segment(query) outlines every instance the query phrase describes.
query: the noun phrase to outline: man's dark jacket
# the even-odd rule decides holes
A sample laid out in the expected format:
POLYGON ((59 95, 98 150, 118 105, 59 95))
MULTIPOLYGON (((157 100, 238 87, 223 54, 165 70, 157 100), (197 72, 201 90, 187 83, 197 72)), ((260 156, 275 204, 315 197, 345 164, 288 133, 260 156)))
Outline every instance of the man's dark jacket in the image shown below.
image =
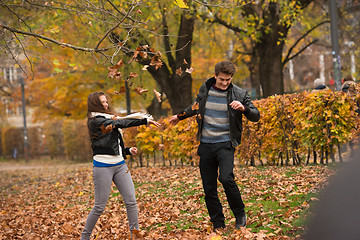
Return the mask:
MULTIPOLYGON (((234 147, 238 146, 241 142, 242 126, 242 115, 244 114, 247 119, 251 121, 255 122, 259 121, 260 117, 260 113, 258 109, 253 105, 249 96, 246 91, 235 85, 231 83, 227 90, 227 98, 228 112, 230 128, 230 136, 231 142, 234 147), (237 110, 235 110, 228 105, 233 101, 239 101, 246 107, 244 112, 237 110)), ((196 98, 193 104, 187 108, 181 113, 177 115, 180 120, 196 115, 198 126, 198 140, 200 140, 202 131, 204 114, 205 110, 205 106, 207 99, 208 93, 212 85, 215 84, 216 80, 213 76, 205 82, 200 88, 196 98)))

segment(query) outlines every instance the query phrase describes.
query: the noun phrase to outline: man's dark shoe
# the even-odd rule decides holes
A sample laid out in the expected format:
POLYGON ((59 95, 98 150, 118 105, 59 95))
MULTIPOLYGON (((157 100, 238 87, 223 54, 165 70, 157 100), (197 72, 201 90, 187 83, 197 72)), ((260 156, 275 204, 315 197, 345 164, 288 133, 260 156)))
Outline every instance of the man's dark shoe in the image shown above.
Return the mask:
POLYGON ((241 229, 239 228, 244 227, 246 226, 246 222, 247 218, 246 214, 245 214, 241 216, 236 219, 236 226, 235 224, 236 229, 241 229))
POLYGON ((213 226, 214 228, 214 230, 219 229, 225 229, 225 223, 223 222, 214 222, 213 226))

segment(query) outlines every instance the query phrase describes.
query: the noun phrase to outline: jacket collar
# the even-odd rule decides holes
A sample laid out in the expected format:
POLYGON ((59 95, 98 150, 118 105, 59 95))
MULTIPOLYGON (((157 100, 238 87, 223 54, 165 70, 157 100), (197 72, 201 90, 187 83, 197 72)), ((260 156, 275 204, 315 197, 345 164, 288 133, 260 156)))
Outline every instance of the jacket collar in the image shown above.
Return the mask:
MULTIPOLYGON (((205 82, 205 84, 208 90, 210 89, 212 85, 216 83, 216 81, 215 77, 213 77, 209 79, 205 82)), ((233 86, 233 85, 231 82, 227 90, 230 90, 233 86)))

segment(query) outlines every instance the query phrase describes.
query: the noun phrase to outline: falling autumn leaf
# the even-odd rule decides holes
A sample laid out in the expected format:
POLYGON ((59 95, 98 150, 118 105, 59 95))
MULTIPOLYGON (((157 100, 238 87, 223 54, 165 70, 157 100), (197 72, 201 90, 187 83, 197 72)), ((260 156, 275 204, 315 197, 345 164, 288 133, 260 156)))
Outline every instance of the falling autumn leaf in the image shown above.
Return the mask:
POLYGON ((157 91, 154 89, 153 90, 153 91, 159 103, 162 101, 161 98, 161 94, 157 91))
POLYGON ((101 124, 100 128, 103 134, 107 133, 112 131, 114 127, 112 124, 106 126, 102 125, 101 124))
POLYGON ((199 103, 198 102, 194 102, 194 103, 191 107, 192 110, 198 110, 199 108, 199 103))
POLYGON ((139 94, 141 95, 142 94, 145 92, 148 92, 148 89, 145 89, 138 87, 137 88, 132 91, 134 91, 139 94))
POLYGON ((129 75, 129 79, 137 77, 139 75, 137 73, 131 72, 129 75))
POLYGON ((146 71, 148 69, 149 65, 144 65, 142 69, 142 70, 146 71))
POLYGON ((113 120, 116 120, 118 116, 115 114, 111 116, 112 121, 113 120))
POLYGON ((126 92, 126 90, 125 86, 121 86, 119 90, 120 91, 114 91, 115 94, 121 94, 126 92))
POLYGON ((191 74, 193 72, 194 68, 190 67, 192 68, 188 68, 184 71, 187 73, 191 74))
POLYGON ((181 68, 181 67, 177 69, 176 72, 177 75, 181 76, 183 72, 181 68))
POLYGON ((143 51, 141 53, 140 51, 140 56, 143 58, 147 58, 148 55, 147 52, 143 51))
POLYGON ((155 66, 155 68, 156 70, 162 66, 162 61, 160 59, 159 55, 156 55, 152 57, 150 64, 151 66, 155 66))
POLYGON ((186 66, 188 64, 185 58, 183 62, 186 66))
POLYGON ((121 59, 118 63, 111 67, 109 67, 109 71, 111 69, 118 69, 122 67, 123 66, 124 66, 123 60, 121 59))
POLYGON ((109 77, 113 79, 114 78, 118 80, 121 79, 122 74, 121 73, 121 72, 117 70, 120 68, 124 65, 122 58, 118 63, 113 66, 108 67, 109 72, 108 75, 109 77))

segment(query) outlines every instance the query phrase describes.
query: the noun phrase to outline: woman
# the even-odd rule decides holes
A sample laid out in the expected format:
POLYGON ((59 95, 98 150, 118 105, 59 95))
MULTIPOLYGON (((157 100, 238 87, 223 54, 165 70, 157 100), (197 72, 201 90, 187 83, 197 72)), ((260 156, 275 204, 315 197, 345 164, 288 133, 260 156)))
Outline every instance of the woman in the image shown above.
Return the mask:
POLYGON ((125 128, 148 124, 152 124, 158 127, 161 124, 146 117, 141 119, 131 118, 126 118, 120 119, 114 115, 109 105, 107 95, 103 92, 93 92, 88 97, 88 110, 87 114, 88 118, 88 127, 91 141, 91 145, 93 152, 93 174, 95 193, 95 204, 87 219, 85 227, 81 235, 81 240, 88 240, 98 219, 104 210, 109 197, 112 181, 116 186, 123 198, 126 207, 129 226, 131 233, 135 229, 139 230, 137 205, 135 195, 135 190, 131 175, 125 162, 126 155, 135 155, 137 152, 137 147, 125 148, 121 132, 121 128, 125 128))

